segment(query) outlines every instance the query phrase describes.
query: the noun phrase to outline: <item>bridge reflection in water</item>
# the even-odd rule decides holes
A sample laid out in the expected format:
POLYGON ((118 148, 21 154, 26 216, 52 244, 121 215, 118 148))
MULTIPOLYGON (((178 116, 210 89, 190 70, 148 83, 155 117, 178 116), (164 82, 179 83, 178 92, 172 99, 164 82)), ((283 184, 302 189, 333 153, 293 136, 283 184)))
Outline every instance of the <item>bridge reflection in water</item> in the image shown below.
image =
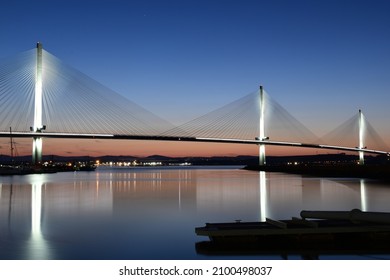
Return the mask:
POLYGON ((46 241, 42 232, 42 216, 43 208, 42 199, 43 201, 42 192, 43 180, 42 175, 34 175, 32 179, 33 183, 31 187, 31 236, 27 246, 28 248, 28 259, 51 259, 49 245, 46 241))
POLYGON ((100 170, 93 172, 77 172, 4 177, 0 186, 0 239, 1 245, 0 259, 75 259, 79 258, 104 259, 201 258, 193 253, 193 244, 200 240, 194 233, 194 228, 207 222, 262 221, 267 217, 273 219, 286 219, 299 215, 301 210, 349 210, 355 208, 371 211, 389 211, 388 204, 385 198, 390 194, 388 186, 357 179, 344 179, 334 180, 277 173, 256 172, 213 167, 206 169, 177 169, 173 168, 159 169, 147 168, 100 170))

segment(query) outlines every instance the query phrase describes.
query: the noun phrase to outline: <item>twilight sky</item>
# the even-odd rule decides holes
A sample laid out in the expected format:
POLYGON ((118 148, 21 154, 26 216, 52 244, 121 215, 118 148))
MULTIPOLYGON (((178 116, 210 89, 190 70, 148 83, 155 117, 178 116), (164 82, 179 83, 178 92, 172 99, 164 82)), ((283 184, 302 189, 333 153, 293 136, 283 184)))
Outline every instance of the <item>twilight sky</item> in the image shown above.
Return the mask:
MULTIPOLYGON (((183 123, 257 90, 261 83, 270 95, 300 121, 319 136, 325 134, 352 116, 361 108, 370 122, 390 147, 389 109, 390 99, 390 2, 375 0, 262 1, 236 0, 167 0, 163 1, 151 0, 138 1, 128 0, 2 0, 0 14, 0 57, 7 57, 34 48, 37 41, 42 42, 45 49, 68 64, 158 115, 176 124, 183 123)), ((95 149, 90 144, 74 143, 68 140, 57 154, 154 154, 241 154, 256 153, 257 147, 202 145, 192 146, 190 151, 182 145, 168 144, 163 148, 155 143, 116 143, 122 150, 116 151, 109 144, 95 143, 95 149)), ((44 151, 55 153, 59 140, 52 141, 44 146, 44 151)), ((3 138, 0 153, 7 153, 6 142, 3 138)), ((24 144, 20 140, 21 146, 25 145, 29 154, 30 143, 24 144)))

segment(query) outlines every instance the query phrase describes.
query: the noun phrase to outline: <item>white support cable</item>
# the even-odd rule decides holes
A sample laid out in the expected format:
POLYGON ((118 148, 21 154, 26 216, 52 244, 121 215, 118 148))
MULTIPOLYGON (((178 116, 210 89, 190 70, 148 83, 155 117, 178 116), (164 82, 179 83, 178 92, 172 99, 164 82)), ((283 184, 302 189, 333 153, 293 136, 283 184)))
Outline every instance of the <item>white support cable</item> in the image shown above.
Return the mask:
MULTIPOLYGON (((43 50, 44 77, 43 82, 43 117, 42 121, 52 133, 65 133, 69 135, 93 134, 128 135, 144 135, 211 138, 222 139, 237 139, 243 143, 248 143, 259 135, 258 113, 258 92, 252 93, 191 121, 176 127, 116 93, 77 70, 66 65, 56 57, 43 50)), ((29 122, 32 118, 34 100, 32 95, 35 83, 34 64, 35 49, 20 55, 13 59, 0 60, 0 131, 8 131, 10 126, 15 131, 28 132, 33 123, 29 122)), ((284 135, 286 143, 296 143, 300 142, 315 143, 320 143, 309 138, 313 138, 313 134, 276 102, 266 95, 267 110, 265 126, 267 135, 272 139, 277 139, 279 134, 284 135)), ((339 143, 335 143, 334 147, 347 147, 339 143)))

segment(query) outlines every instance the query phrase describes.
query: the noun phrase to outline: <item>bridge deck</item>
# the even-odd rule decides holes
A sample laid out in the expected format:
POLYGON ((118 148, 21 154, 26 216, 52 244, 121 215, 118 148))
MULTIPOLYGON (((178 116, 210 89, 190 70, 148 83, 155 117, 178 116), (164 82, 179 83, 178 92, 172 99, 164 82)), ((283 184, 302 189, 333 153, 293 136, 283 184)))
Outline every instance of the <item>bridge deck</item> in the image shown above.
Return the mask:
POLYGON ((34 138, 38 137, 47 138, 60 138, 67 139, 65 138, 80 139, 96 139, 119 140, 137 140, 160 141, 172 141, 195 142, 223 143, 238 144, 266 145, 279 146, 284 146, 308 148, 319 149, 325 149, 355 152, 361 152, 384 155, 390 156, 390 152, 362 148, 330 145, 309 143, 287 142, 282 141, 260 140, 231 139, 217 138, 184 137, 170 136, 159 136, 137 135, 126 135, 104 134, 90 134, 68 133, 56 133, 44 132, 40 133, 32 132, 0 132, 0 137, 29 138, 34 138))

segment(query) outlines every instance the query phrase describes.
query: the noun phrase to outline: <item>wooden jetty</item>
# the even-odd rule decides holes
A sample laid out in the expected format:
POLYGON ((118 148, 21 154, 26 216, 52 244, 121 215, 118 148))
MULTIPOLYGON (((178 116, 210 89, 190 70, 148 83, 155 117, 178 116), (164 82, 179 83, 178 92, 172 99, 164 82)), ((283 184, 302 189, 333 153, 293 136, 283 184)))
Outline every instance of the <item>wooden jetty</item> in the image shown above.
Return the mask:
POLYGON ((239 221, 231 223, 208 223, 203 227, 199 227, 194 230, 198 236, 207 236, 211 241, 199 242, 196 249, 199 253, 234 252, 270 253, 275 252, 330 251, 357 251, 390 252, 390 213, 378 212, 365 212, 355 209, 351 211, 302 211, 300 218, 294 217, 289 220, 276 220, 268 219, 264 222, 243 222, 239 221))

